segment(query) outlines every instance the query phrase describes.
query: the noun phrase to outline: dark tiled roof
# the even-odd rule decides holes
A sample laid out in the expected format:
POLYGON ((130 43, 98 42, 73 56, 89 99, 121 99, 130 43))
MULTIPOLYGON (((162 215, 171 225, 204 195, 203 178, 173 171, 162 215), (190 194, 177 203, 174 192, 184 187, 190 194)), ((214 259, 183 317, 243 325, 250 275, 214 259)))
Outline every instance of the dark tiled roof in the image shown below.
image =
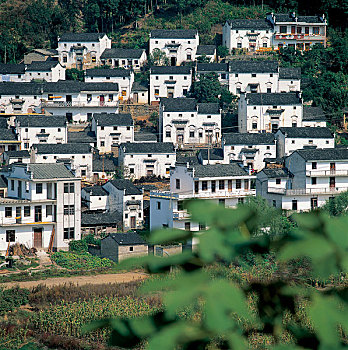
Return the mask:
POLYGON ((187 66, 153 66, 152 68, 151 66, 150 74, 191 74, 191 67, 187 66))
MULTIPOLYGON (((275 14, 275 20, 277 24, 280 22, 295 22, 295 18, 296 16, 292 16, 292 13, 289 13, 285 14, 275 14)), ((319 16, 297 16, 297 21, 297 22, 314 23, 323 23, 322 20, 320 20, 319 16)))
POLYGON ((6 129, 8 128, 8 124, 7 119, 6 117, 1 117, 0 115, 0 129, 6 129))
POLYGON ((0 141, 15 141, 17 140, 15 134, 11 131, 13 130, 7 129, 0 129, 0 141))
POLYGON ((196 55, 214 55, 216 50, 216 46, 214 45, 198 45, 196 55))
POLYGON ((233 163, 229 164, 225 164, 203 165, 198 165, 194 166, 194 177, 202 178, 207 177, 217 177, 240 176, 244 176, 248 175, 248 172, 237 164, 233 163))
POLYGON ((191 29, 178 29, 172 30, 158 29, 156 30, 152 30, 151 33, 151 38, 167 39, 194 39, 197 33, 197 30, 191 29))
POLYGON ((134 82, 132 86, 132 89, 130 90, 135 91, 148 91, 148 87, 147 87, 142 84, 138 82, 134 82))
POLYGON ((265 60, 254 60, 256 61, 248 60, 233 60, 229 62, 229 71, 233 73, 278 73, 278 67, 279 65, 277 61, 265 60))
POLYGON ((157 142, 157 138, 156 134, 150 132, 146 132, 140 131, 134 133, 134 140, 138 142, 145 141, 150 141, 157 142))
POLYGON ((46 56, 58 55, 58 51, 55 49, 33 49, 30 53, 32 52, 39 53, 46 56))
POLYGON ((93 172, 103 172, 112 173, 116 171, 116 169, 117 159, 108 157, 102 158, 98 155, 97 154, 93 156, 92 168, 93 172))
POLYGON ((101 56, 101 59, 117 58, 132 59, 140 59, 141 56, 145 50, 141 49, 129 49, 117 48, 114 48, 110 49, 105 49, 101 56))
POLYGON ((123 143, 119 146, 124 150, 125 153, 142 153, 146 154, 167 153, 175 153, 174 145, 172 143, 166 142, 168 143, 158 142, 148 142, 144 143, 123 143))
POLYGON ((62 42, 66 41, 67 42, 95 42, 99 41, 100 38, 104 37, 105 33, 64 33, 59 37, 59 41, 62 42))
POLYGON ((223 138, 225 142, 226 145, 260 145, 264 144, 269 145, 275 144, 275 138, 274 134, 270 133, 230 133, 226 134, 223 134, 223 138))
POLYGON ((58 61, 33 61, 31 64, 27 65, 27 71, 51 71, 52 68, 56 67, 59 63, 58 61))
POLYGON ((9 158, 30 158, 30 154, 28 150, 20 150, 18 151, 9 151, 5 152, 9 158))
POLYGON ((315 107, 304 105, 303 108, 303 121, 326 121, 325 113, 321 107, 315 107))
POLYGON ((7 188, 7 180, 5 176, 3 175, 1 175, 0 178, 0 188, 7 188))
POLYGON ((142 238, 140 235, 134 232, 131 232, 127 233, 113 233, 109 234, 109 238, 110 237, 116 241, 118 245, 147 245, 147 244, 142 238))
POLYGON ((189 163, 191 165, 199 165, 200 163, 197 157, 198 156, 191 156, 183 155, 182 153, 178 153, 176 157, 176 164, 185 164, 189 163))
POLYGON ((116 188, 123 191, 124 189, 125 191, 125 195, 141 195, 142 193, 142 191, 137 187, 129 180, 125 179, 117 179, 113 180, 108 181, 116 188))
POLYGON ((226 63, 198 63, 197 66, 197 72, 228 72, 228 64, 226 63))
POLYGON ((36 116, 25 115, 21 116, 16 116, 16 122, 19 122, 21 127, 65 127, 66 125, 66 117, 64 116, 36 116))
POLYGON ((38 95, 42 94, 43 90, 43 88, 42 84, 38 83, 30 82, 0 82, 0 95, 38 95))
POLYGON ((113 225, 116 224, 122 224, 123 220, 122 213, 121 213, 117 211, 112 211, 114 212, 107 212, 103 213, 97 212, 82 212, 81 215, 81 224, 83 227, 90 226, 113 225))
POLYGON ((348 149, 346 148, 332 148, 320 149, 316 149, 312 148, 314 149, 301 149, 294 152, 293 154, 297 152, 298 154, 306 160, 326 160, 330 161, 341 160, 347 160, 348 162, 348 149))
POLYGON ((92 186, 84 187, 83 190, 89 193, 93 196, 107 196, 108 194, 108 192, 101 186, 94 185, 96 186, 92 186))
POLYGON ((125 69, 120 68, 116 69, 87 69, 86 72, 86 76, 93 77, 129 77, 130 75, 130 71, 129 69, 125 69))
POLYGON ((133 120, 131 114, 125 113, 120 114, 112 113, 93 113, 93 118, 97 121, 97 125, 100 126, 133 126, 133 120))
POLYGON ((261 171, 263 172, 270 178, 279 178, 283 177, 287 178, 287 177, 291 176, 291 173, 285 168, 265 168, 261 171))
POLYGON ((236 19, 232 20, 229 20, 232 29, 236 29, 255 30, 268 30, 272 29, 272 26, 267 20, 263 19, 236 19))
POLYGON ((32 148, 37 150, 37 154, 86 154, 91 153, 91 147, 87 144, 77 144, 73 143, 61 144, 48 144, 44 143, 46 144, 34 144, 33 143, 32 148))
POLYGON ((69 170, 67 168, 63 163, 45 163, 47 164, 40 163, 36 163, 34 164, 33 163, 26 165, 25 163, 24 167, 28 166, 29 171, 32 172, 34 180, 35 179, 44 179, 65 178, 75 178, 74 174, 69 170))
POLYGON ((280 131, 288 137, 291 138, 332 138, 334 137, 329 129, 325 127, 280 127, 279 130, 280 131))
MULTIPOLYGON (((218 148, 214 148, 209 150, 209 159, 212 160, 224 160, 223 149, 218 148)), ((203 160, 208 160, 208 149, 201 149, 199 152, 203 160)))
POLYGON ((164 110, 167 112, 193 112, 197 111, 197 104, 195 99, 193 98, 161 98, 160 101, 161 101, 161 105, 164 105, 164 110))
POLYGON ((0 74, 6 75, 7 74, 24 74, 25 72, 25 65, 23 64, 0 64, 0 74))
POLYGON ((301 77, 301 68, 293 67, 280 67, 279 70, 279 79, 300 79, 301 77))
POLYGON ((289 93, 250 93, 246 94, 246 98, 249 99, 249 105, 271 105, 271 106, 275 105, 279 106, 284 105, 301 105, 302 103, 300 98, 299 98, 297 93, 291 93, 293 92, 289 93))
POLYGON ((96 137, 94 133, 89 129, 91 128, 87 128, 83 131, 77 132, 68 132, 68 143, 88 143, 88 144, 97 142, 96 141, 96 137))
POLYGON ((218 103, 198 103, 198 114, 220 114, 220 108, 218 103))

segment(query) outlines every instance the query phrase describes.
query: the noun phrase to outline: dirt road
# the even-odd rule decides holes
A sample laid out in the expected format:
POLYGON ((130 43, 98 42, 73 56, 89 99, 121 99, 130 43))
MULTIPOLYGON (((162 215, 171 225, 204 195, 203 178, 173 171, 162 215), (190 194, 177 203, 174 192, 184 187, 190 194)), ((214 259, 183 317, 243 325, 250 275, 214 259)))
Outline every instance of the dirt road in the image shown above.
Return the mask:
POLYGON ((116 283, 123 283, 143 279, 147 277, 146 273, 136 272, 127 272, 129 273, 108 274, 104 274, 84 276, 61 277, 53 278, 49 278, 42 280, 4 283, 0 284, 0 287, 9 288, 16 286, 23 288, 31 288, 36 286, 40 284, 43 284, 49 287, 63 284, 68 283, 73 283, 78 285, 93 284, 116 283))

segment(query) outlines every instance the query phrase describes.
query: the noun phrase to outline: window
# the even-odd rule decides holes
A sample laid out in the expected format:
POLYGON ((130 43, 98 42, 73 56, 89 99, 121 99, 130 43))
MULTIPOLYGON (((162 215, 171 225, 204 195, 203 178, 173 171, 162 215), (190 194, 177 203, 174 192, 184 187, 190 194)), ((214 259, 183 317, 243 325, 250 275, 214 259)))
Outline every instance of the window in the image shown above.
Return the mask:
POLYGON ((154 92, 154 93, 157 97, 159 94, 159 89, 155 89, 154 92))
POLYGON ((312 162, 312 169, 317 169, 317 162, 312 162))
POLYGON ((14 191, 14 180, 11 180, 11 191, 14 191))
POLYGON ((42 194, 43 190, 43 184, 41 183, 37 183, 36 186, 36 193, 38 194, 42 194))
POLYGON ((280 33, 287 33, 287 26, 280 26, 280 33))
POLYGON ((157 201, 157 210, 161 210, 161 202, 159 201, 157 201))
POLYGON ((252 125, 252 129, 257 129, 258 125, 257 127, 257 122, 253 122, 252 125))
POLYGON ((295 140, 292 140, 292 144, 295 144, 295 140))
POLYGON ((176 179, 176 189, 180 189, 180 179, 176 179))
POLYGON ((117 131, 118 127, 116 126, 114 126, 113 129, 115 131, 117 131))
POLYGON ((208 189, 208 185, 207 181, 202 181, 202 191, 206 191, 208 189))
POLYGON ((309 27, 305 27, 305 34, 307 34, 308 36, 309 32, 309 27))
POLYGON ((236 89, 236 94, 240 94, 241 93, 241 89, 242 88, 238 87, 236 89))
POLYGON ((24 143, 24 148, 27 149, 29 148, 29 143, 24 143))
POLYGON ((199 138, 202 138, 203 137, 203 133, 201 132, 199 132, 199 138))
POLYGON ((186 231, 190 231, 190 222, 185 222, 185 229, 186 231))
POLYGON ((195 136, 195 135, 194 131, 190 131, 189 136, 190 138, 194 138, 195 136))
POLYGON ((271 93, 271 88, 269 86, 267 89, 267 93, 271 93))
POLYGON ((155 44, 158 44, 158 41, 155 41, 155 44))
POLYGON ((155 76, 155 79, 158 80, 159 80, 159 76, 155 76))
POLYGON ((281 179, 279 178, 276 179, 276 184, 279 185, 281 184, 281 179))
POLYGON ((318 35, 319 33, 319 27, 313 27, 313 33, 314 35, 318 35))
POLYGON ((173 77, 174 76, 169 76, 169 80, 174 80, 173 77))
POLYGON ((6 242, 15 242, 15 230, 6 230, 6 242))
POLYGON ((241 189, 241 179, 236 179, 236 189, 241 189))
POLYGON ((100 144, 101 147, 104 147, 105 145, 105 141, 101 141, 100 144))
POLYGON ((5 207, 5 217, 12 217, 12 207, 5 207))
POLYGON ((64 193, 74 193, 74 183, 64 183, 64 193))
POLYGON ((64 239, 74 239, 74 228, 72 227, 70 228, 64 228, 64 239))
POLYGON ((166 131, 166 137, 169 138, 171 137, 171 131, 166 131))
POLYGON ((134 174, 134 168, 130 168, 129 170, 130 174, 134 174))
POLYGON ((317 183, 317 178, 316 177, 312 177, 311 179, 311 183, 312 185, 316 185, 317 183))
POLYGON ((203 231, 206 230, 206 225, 203 223, 199 223, 199 231, 203 231))
POLYGON ((74 205, 64 205, 64 215, 74 215, 75 211, 74 205))
POLYGON ((210 119, 211 119, 211 115, 208 115, 207 118, 210 119))
POLYGON ((244 198, 238 198, 238 204, 243 204, 244 202, 244 198))
POLYGON ((52 205, 46 205, 46 217, 49 216, 53 215, 52 214, 52 205))
POLYGON ((292 127, 297 127, 297 122, 293 122, 292 125, 292 127))
POLYGON ((31 207, 29 206, 24 206, 24 217, 29 217, 31 214, 31 207))
POLYGON ((195 181, 194 183, 195 193, 198 193, 199 191, 199 181, 195 181))
POLYGON ((292 200, 292 210, 297 210, 297 200, 292 200))
POLYGON ((63 63, 67 63, 67 56, 63 56, 63 63))
POLYGON ((266 149, 269 150, 270 150, 270 146, 266 146, 266 149))
POLYGON ((267 48, 267 42, 264 42, 263 45, 264 48, 267 48))
POLYGON ((188 92, 188 90, 187 89, 183 89, 183 95, 186 96, 188 92))
POLYGON ((130 246, 129 249, 129 251, 133 251, 134 250, 132 246, 130 246))
POLYGON ((273 200, 272 203, 273 207, 276 207, 277 206, 276 201, 277 200, 273 200))
POLYGON ((187 76, 184 76, 184 80, 187 80, 187 76))
POLYGON ((238 42, 240 43, 237 43, 237 48, 240 48, 238 49, 242 48, 242 43, 238 42))
POLYGON ((86 169, 81 169, 81 176, 84 177, 86 176, 86 169))
POLYGON ((224 206, 225 206, 225 199, 219 199, 219 200, 218 204, 224 206))
POLYGON ((309 144, 313 144, 313 140, 309 140, 309 142, 308 140, 309 144))
POLYGON ((256 77, 257 75, 254 73, 251 74, 252 77, 256 77))
POLYGON ((225 186, 225 181, 223 180, 219 180, 219 190, 224 190, 225 186))

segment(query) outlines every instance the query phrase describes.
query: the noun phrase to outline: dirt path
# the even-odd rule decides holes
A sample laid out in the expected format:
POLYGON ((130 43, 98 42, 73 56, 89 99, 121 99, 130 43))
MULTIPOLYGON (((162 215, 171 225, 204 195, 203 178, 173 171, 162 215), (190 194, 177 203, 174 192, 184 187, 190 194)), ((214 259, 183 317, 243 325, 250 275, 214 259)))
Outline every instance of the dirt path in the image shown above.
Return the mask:
POLYGON ((78 285, 93 284, 116 283, 124 283, 146 278, 148 276, 144 273, 138 272, 127 272, 129 273, 108 274, 104 274, 84 276, 61 277, 53 278, 49 278, 42 280, 30 281, 1 283, 0 287, 9 288, 16 286, 23 288, 31 288, 41 284, 45 285, 49 287, 63 284, 68 283, 73 283, 78 285))

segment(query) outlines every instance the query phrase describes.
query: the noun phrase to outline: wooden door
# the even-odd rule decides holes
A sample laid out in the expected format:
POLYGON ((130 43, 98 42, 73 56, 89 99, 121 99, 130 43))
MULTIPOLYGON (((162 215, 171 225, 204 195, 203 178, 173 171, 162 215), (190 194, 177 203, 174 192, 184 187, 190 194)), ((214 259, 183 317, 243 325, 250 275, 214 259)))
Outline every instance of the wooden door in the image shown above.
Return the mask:
POLYGON ((131 229, 135 229, 136 227, 136 218, 137 217, 133 216, 130 218, 130 223, 131 229))
POLYGON ((34 231, 34 247, 37 248, 42 248, 42 228, 35 228, 34 231))
POLYGON ((228 180, 228 192, 232 192, 232 180, 228 180))
POLYGON ((330 177, 330 188, 331 190, 335 188, 335 177, 330 177))

